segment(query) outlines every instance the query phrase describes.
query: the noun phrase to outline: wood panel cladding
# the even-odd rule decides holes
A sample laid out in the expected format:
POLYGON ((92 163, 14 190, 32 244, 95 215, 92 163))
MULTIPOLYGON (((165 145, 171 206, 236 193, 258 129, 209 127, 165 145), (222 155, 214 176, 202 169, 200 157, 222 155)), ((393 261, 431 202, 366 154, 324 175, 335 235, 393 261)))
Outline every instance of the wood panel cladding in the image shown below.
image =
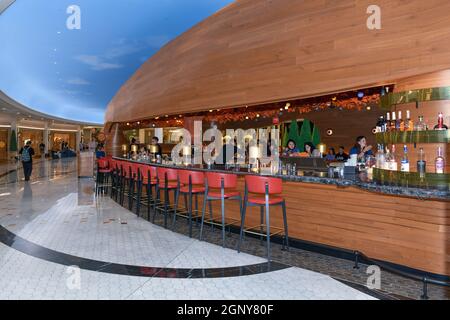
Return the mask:
POLYGON ((118 157, 122 156, 123 154, 121 147, 123 144, 128 143, 120 127, 119 123, 107 123, 104 130, 106 138, 105 145, 105 150, 107 155, 118 157))
POLYGON ((257 0, 238 0, 199 24, 169 43, 146 62, 136 72, 122 87, 110 103, 106 115, 106 121, 132 121, 169 113, 174 114, 246 105, 252 105, 288 99, 309 97, 391 82, 404 78, 450 68, 450 30, 447 25, 450 18, 450 2, 446 0, 419 1, 378 0, 382 15, 382 30, 368 30, 366 23, 369 16, 366 12, 371 1, 343 0, 339 1, 257 0))

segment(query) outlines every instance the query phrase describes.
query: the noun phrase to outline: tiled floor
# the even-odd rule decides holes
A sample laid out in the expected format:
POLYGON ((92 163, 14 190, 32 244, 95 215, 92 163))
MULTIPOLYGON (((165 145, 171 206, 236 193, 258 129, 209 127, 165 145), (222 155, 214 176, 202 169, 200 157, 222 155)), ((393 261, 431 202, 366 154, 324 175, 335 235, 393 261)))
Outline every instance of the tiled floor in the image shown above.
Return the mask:
MULTIPOLYGON (((107 197, 93 199, 92 182, 88 179, 77 180, 75 160, 36 162, 31 184, 20 181, 20 171, 0 178, 0 225, 15 234, 39 246, 78 257, 112 263, 152 267, 179 268, 221 268, 266 263, 264 258, 223 248, 214 244, 199 241, 152 224, 121 207, 107 197)), ((77 278, 77 270, 51 261, 54 257, 42 259, 15 249, 0 242, 0 299, 7 299, 373 299, 372 297, 325 275, 300 268, 287 266, 282 270, 222 278, 184 279, 173 279, 154 277, 141 277, 86 270, 81 269, 77 278)))

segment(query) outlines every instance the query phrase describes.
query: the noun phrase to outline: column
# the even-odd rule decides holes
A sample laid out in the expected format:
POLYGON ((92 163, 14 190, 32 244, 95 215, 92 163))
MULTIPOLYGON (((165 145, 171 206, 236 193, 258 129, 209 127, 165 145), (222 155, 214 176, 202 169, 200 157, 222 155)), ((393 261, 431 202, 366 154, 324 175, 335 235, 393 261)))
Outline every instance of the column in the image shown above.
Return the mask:
POLYGON ((138 131, 139 136, 139 140, 141 144, 145 144, 145 129, 139 129, 139 133, 138 131))
POLYGON ((48 124, 46 121, 45 123, 43 135, 43 141, 45 145, 45 148, 44 153, 47 154, 49 153, 49 133, 48 124))
POLYGON ((159 141, 159 143, 164 143, 163 138, 163 128, 155 128, 155 136, 158 137, 159 141))
POLYGON ((7 140, 8 146, 8 156, 10 160, 14 158, 17 154, 17 152, 12 152, 10 151, 11 145, 10 146, 11 141, 11 137, 13 130, 14 130, 16 137, 16 142, 17 148, 19 147, 18 142, 17 122, 14 118, 10 123, 11 127, 9 131, 8 138, 8 142, 7 140))
POLYGON ((76 133, 76 151, 79 152, 80 152, 80 146, 82 133, 81 132, 81 128, 79 127, 76 133))

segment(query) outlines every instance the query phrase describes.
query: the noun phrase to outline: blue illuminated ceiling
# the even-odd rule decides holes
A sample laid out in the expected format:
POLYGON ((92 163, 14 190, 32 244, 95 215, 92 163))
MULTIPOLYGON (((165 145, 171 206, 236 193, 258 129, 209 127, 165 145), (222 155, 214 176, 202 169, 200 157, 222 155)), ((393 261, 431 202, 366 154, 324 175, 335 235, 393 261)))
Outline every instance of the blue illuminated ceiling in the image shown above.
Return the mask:
MULTIPOLYGON (((142 64, 165 44, 215 12, 232 2, 232 0, 129 0, 125 1, 111 0, 17 0, 0 15, 0 89, 12 98, 29 107, 56 116, 76 120, 102 123, 106 106, 120 87, 142 64), (66 22, 75 11, 66 12, 71 4, 80 8, 80 29, 68 29, 66 22)), ((70 18, 70 22, 78 21, 70 18)))

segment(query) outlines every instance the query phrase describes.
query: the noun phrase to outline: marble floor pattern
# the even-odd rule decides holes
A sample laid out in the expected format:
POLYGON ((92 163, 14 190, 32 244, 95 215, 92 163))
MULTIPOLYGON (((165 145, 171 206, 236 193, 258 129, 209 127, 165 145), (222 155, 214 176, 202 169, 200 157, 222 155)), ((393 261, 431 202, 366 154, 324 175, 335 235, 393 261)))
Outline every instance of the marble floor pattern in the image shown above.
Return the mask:
MULTIPOLYGON (((193 239, 152 224, 121 207, 108 197, 94 198, 91 179, 77 179, 76 160, 55 160, 36 163, 31 182, 27 184, 20 179, 21 171, 0 177, 0 225, 24 239, 45 248, 79 257, 112 263, 141 266, 168 268, 223 268, 264 263, 265 259, 193 239)), ((295 267, 290 267, 280 270, 235 277, 192 279, 176 279, 153 277, 141 277, 76 269, 32 256, 0 243, 0 299, 199 299, 259 299, 263 300, 292 299, 375 299, 326 275, 295 267)))

